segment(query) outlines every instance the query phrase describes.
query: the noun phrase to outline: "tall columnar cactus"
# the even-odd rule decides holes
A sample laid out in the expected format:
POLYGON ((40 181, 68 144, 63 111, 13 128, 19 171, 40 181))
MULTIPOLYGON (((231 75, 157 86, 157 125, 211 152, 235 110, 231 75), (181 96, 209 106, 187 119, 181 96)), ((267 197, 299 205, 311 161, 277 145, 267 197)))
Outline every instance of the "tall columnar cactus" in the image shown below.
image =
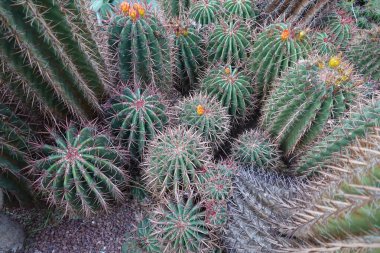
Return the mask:
POLYGON ((125 88, 123 92, 114 98, 111 102, 110 118, 109 119, 111 127, 117 139, 125 146, 126 146, 132 157, 139 160, 144 151, 147 143, 155 137, 157 133, 163 131, 164 127, 168 121, 168 117, 166 114, 166 106, 161 102, 159 97, 150 90, 146 90, 138 89, 134 92, 127 88, 125 88))
POLYGON ((6 88, 22 101, 31 107, 35 102, 44 113, 65 118, 68 114, 73 114, 81 118, 88 119, 94 118, 100 111, 99 100, 105 96, 107 86, 104 62, 88 27, 81 13, 81 9, 84 4, 83 0, 75 0, 63 2, 49 0, 45 1, 29 0, 21 2, 17 0, 5 0, 0 2, 0 80, 6 88))
POLYGON ((338 118, 348 109, 359 89, 352 72, 352 68, 349 63, 341 60, 339 56, 328 58, 324 57, 318 60, 303 61, 298 64, 279 80, 277 85, 266 102, 263 109, 263 116, 261 124, 279 143, 282 150, 288 155, 292 154, 298 149, 312 142, 322 131, 328 120, 334 118, 338 118))
POLYGON ((174 69, 173 73, 175 82, 178 90, 183 94, 187 94, 189 91, 194 89, 196 84, 198 80, 199 72, 202 67, 204 62, 203 55, 201 48, 202 40, 199 34, 195 29, 186 26, 178 25, 173 28, 175 34, 173 51, 174 57, 174 69))
POLYGON ((215 67, 210 70, 202 81, 201 84, 201 90, 206 92, 209 96, 217 98, 224 107, 228 108, 228 113, 232 116, 233 120, 237 120, 246 117, 250 110, 252 110, 255 105, 253 97, 254 90, 250 82, 250 77, 236 68, 228 67, 223 68, 215 67))
POLYGON ((190 128, 192 128, 202 134, 203 138, 216 148, 219 145, 225 140, 230 129, 230 118, 227 111, 227 108, 223 107, 215 98, 210 98, 202 93, 198 93, 193 96, 190 96, 180 101, 176 109, 176 117, 180 125, 190 128))
POLYGON ((2 189, 16 197, 21 204, 26 204, 32 201, 29 192, 29 183, 23 175, 22 170, 28 166, 27 158, 29 154, 29 143, 33 137, 32 132, 27 123, 21 119, 6 106, 0 103, 0 189, 2 189))
POLYGON ((155 195, 162 196, 166 194, 178 198, 179 190, 190 190, 197 178, 197 174, 201 169, 205 163, 209 161, 210 157, 210 150, 207 143, 202 140, 201 135, 183 127, 179 127, 174 129, 170 129, 155 138, 149 145, 144 168, 144 180, 148 189, 155 195))
POLYGON ((220 62, 228 64, 236 65, 240 65, 244 64, 247 59, 248 55, 248 50, 250 46, 250 33, 248 29, 243 22, 237 21, 228 21, 230 22, 220 24, 215 27, 210 36, 208 40, 207 50, 208 54, 208 60, 212 62, 220 62))
POLYGON ((114 58, 118 58, 120 77, 123 82, 129 82, 142 83, 146 85, 153 84, 162 89, 168 85, 170 74, 167 70, 166 66, 169 62, 168 42, 165 29, 155 16, 148 10, 140 4, 130 4, 123 1, 120 5, 121 14, 115 17, 111 22, 109 32, 109 42, 110 51, 114 58))
POLYGON ((199 24, 203 26, 211 24, 216 23, 221 10, 221 2, 218 0, 200 0, 191 6, 190 11, 190 18, 194 20, 197 24, 199 24))
POLYGON ((380 81, 380 28, 376 28, 378 29, 374 29, 370 32, 353 44, 349 49, 348 55, 352 62, 357 66, 360 71, 366 78, 371 79, 376 81, 380 81))
POLYGON ((354 26, 355 26, 354 21, 348 14, 343 11, 339 10, 338 12, 330 17, 329 16, 328 27, 329 31, 330 29, 330 33, 332 36, 332 40, 335 45, 339 47, 344 48, 347 46, 351 39, 353 34, 354 26))
POLYGON ((239 164, 243 166, 255 167, 264 169, 269 168, 279 169, 280 165, 280 154, 277 146, 270 138, 267 133, 253 129, 249 131, 247 131, 238 137, 233 144, 232 151, 232 156, 235 161, 239 164))
POLYGON ((53 204, 63 208, 66 214, 83 214, 87 216, 99 209, 107 210, 111 199, 118 201, 124 200, 122 190, 125 186, 126 176, 122 167, 124 164, 125 156, 117 147, 113 146, 109 137, 96 131, 93 127, 85 127, 79 130, 75 126, 70 126, 63 136, 51 131, 51 135, 56 144, 54 145, 42 145, 41 150, 43 157, 34 162, 34 167, 41 175, 38 181, 38 185, 47 195, 49 201, 53 204))
POLYGON ((255 77, 258 94, 261 97, 266 96, 271 89, 273 80, 281 75, 283 71, 287 70, 287 68, 294 66, 299 60, 307 58, 310 50, 309 40, 308 39, 305 31, 290 27, 289 25, 280 23, 270 25, 259 35, 253 47, 253 50, 250 57, 250 68, 255 77))
POLYGON ((226 19, 234 18, 248 20, 251 22, 255 20, 256 16, 255 9, 256 8, 255 3, 253 0, 228 0, 224 2, 223 6, 226 17, 226 19))
POLYGON ((300 157, 299 161, 295 164, 294 168, 297 173, 311 174, 321 169, 321 167, 331 160, 334 156, 336 154, 347 149, 350 144, 358 138, 364 137, 372 127, 380 126, 380 102, 378 99, 376 102, 369 104, 350 114, 348 118, 342 119, 332 132, 316 143, 300 157))
POLYGON ((337 49, 336 45, 332 42, 331 36, 330 36, 325 32, 318 32, 314 34, 313 35, 312 42, 313 50, 317 53, 321 55, 333 55, 337 53, 337 49))
POLYGON ((212 247, 212 233, 208 230, 205 218, 205 212, 203 209, 202 203, 197 202, 193 196, 189 196, 187 199, 183 198, 179 200, 173 201, 169 200, 158 206, 153 212, 153 217, 150 219, 153 226, 154 234, 162 244, 162 252, 167 253, 176 252, 180 253, 195 252, 203 253, 205 252, 209 252, 212 247))
POLYGON ((169 18, 176 18, 184 15, 188 12, 191 5, 191 0, 161 0, 159 1, 163 4, 160 6, 162 6, 165 13, 169 18))

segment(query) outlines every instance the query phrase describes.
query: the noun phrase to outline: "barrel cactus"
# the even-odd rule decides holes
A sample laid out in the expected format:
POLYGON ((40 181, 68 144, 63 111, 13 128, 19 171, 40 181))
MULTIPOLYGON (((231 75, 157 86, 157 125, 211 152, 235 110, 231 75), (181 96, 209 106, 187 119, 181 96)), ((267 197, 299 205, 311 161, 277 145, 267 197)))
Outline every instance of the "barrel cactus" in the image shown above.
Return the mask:
POLYGON ((166 70, 166 66, 169 62, 168 43, 163 26, 153 14, 143 6, 136 3, 132 5, 123 1, 120 5, 121 14, 115 17, 111 22, 109 30, 109 47, 113 58, 118 56, 120 77, 124 83, 130 82, 141 83, 148 85, 153 84, 162 89, 166 88, 170 75, 166 70))
POLYGON ((254 108, 255 104, 253 97, 254 90, 250 82, 250 77, 238 69, 228 66, 224 68, 216 67, 210 69, 201 83, 201 90, 205 92, 212 97, 216 97, 224 107, 228 108, 228 112, 232 117, 232 119, 236 121, 246 117, 250 111, 254 108))
POLYGON ((332 36, 332 40, 335 45, 339 47, 344 48, 347 46, 350 41, 352 37, 355 24, 354 25, 354 20, 348 14, 341 10, 340 9, 337 13, 329 17, 328 25, 328 29, 329 29, 332 36))
POLYGON ((176 18, 184 15, 188 12, 191 5, 191 1, 189 0, 161 0, 162 6, 165 14, 170 18, 176 18))
POLYGON ((216 147, 225 140, 230 129, 230 119, 226 108, 225 108, 214 98, 210 98, 202 93, 198 93, 193 96, 190 96, 180 101, 177 107, 176 117, 180 125, 187 127, 192 128, 202 134, 202 137, 216 147))
POLYGON ((220 6, 221 4, 219 0, 200 0, 191 6, 190 11, 190 18, 192 19, 198 24, 203 26, 215 23, 217 22, 217 19, 220 12, 220 6))
POLYGON ((183 127, 179 127, 174 129, 170 129, 158 136, 149 144, 144 167, 144 180, 148 188, 154 195, 162 196, 166 194, 172 196, 178 197, 179 192, 182 190, 186 191, 191 189, 196 179, 196 174, 210 158, 210 149, 206 142, 202 141, 200 134, 196 133, 191 129, 187 129, 183 127))
POLYGON ((247 59, 248 55, 248 50, 250 46, 250 33, 248 29, 243 22, 237 21, 228 21, 230 22, 220 24, 215 27, 210 36, 208 40, 207 53, 208 51, 208 60, 212 62, 221 62, 226 64, 239 65, 244 64, 247 59))
POLYGON ((255 4, 253 0, 228 0, 224 2, 223 6, 225 14, 227 19, 234 18, 252 21, 254 21, 256 17, 255 8, 256 8, 255 4))
POLYGON ((332 41, 331 37, 326 33, 324 32, 318 32, 313 35, 312 43, 313 47, 313 50, 319 54, 324 55, 331 55, 329 56, 336 54, 337 49, 333 42, 332 41))
POLYGON ((312 142, 321 132, 329 119, 337 119, 347 110, 352 103, 359 90, 358 84, 355 79, 352 66, 346 61, 342 60, 340 56, 335 56, 330 58, 326 57, 319 59, 301 62, 298 64, 279 80, 274 90, 269 97, 264 106, 263 111, 262 125, 279 143, 281 148, 287 156, 292 154, 300 148, 312 142))
POLYGON ((270 25, 264 29, 264 31, 259 34, 253 46, 253 50, 250 57, 250 70, 254 73, 257 90, 259 97, 265 97, 271 89, 272 83, 277 77, 281 75, 284 70, 295 65, 295 63, 302 59, 306 59, 310 50, 310 46, 308 37, 305 31, 294 28, 286 24, 280 23, 270 25))
POLYGON ((139 160, 143 154, 146 144, 155 137, 157 133, 163 131, 164 127, 168 121, 168 117, 166 114, 166 106, 161 101, 158 95, 155 95, 153 91, 148 89, 138 89, 134 92, 128 88, 125 88, 122 93, 115 97, 111 102, 111 107, 109 120, 112 130, 116 137, 128 150, 133 158, 139 160))
POLYGON ((51 135, 56 144, 52 145, 46 144, 41 146, 42 158, 34 162, 34 168, 41 174, 37 183, 40 189, 47 194, 49 201, 53 204, 63 208, 68 215, 79 214, 83 214, 87 216, 99 209, 108 210, 109 206, 109 200, 114 200, 119 201, 123 200, 123 188, 125 187, 126 177, 122 167, 125 163, 125 155, 116 147, 112 143, 110 138, 102 133, 98 133, 93 127, 89 126, 79 129, 74 126, 70 126, 63 135, 52 131, 51 135))

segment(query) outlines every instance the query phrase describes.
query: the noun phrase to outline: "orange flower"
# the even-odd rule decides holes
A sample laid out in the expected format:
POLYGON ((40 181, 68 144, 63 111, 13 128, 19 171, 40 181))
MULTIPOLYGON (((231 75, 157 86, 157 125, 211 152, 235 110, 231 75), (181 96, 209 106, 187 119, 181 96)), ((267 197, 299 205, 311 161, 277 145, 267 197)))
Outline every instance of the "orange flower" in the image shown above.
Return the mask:
POLYGON ((205 109, 202 105, 198 105, 196 110, 198 115, 201 116, 205 113, 205 109))
POLYGON ((228 67, 226 67, 225 70, 225 74, 229 75, 231 73, 231 69, 228 67))
POLYGON ((120 5, 120 10, 123 11, 121 12, 125 14, 129 12, 130 8, 130 4, 127 2, 122 2, 120 5))
POLYGON ((129 15, 132 20, 132 21, 136 21, 136 20, 138 16, 138 14, 136 10, 134 9, 130 9, 129 11, 129 15))
POLYGON ((286 29, 282 32, 281 36, 281 40, 285 41, 286 40, 288 39, 290 35, 290 31, 287 29, 286 29))
POLYGON ((145 14, 145 9, 142 7, 143 6, 137 3, 136 2, 133 6, 134 9, 138 12, 140 16, 144 16, 145 14))

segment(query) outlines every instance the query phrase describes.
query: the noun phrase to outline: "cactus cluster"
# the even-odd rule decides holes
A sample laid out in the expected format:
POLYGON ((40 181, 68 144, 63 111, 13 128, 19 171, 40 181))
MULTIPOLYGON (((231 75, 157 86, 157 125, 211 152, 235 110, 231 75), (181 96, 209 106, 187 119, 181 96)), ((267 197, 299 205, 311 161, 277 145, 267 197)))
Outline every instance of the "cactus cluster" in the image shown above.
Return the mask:
POLYGON ((333 15, 329 18, 329 22, 328 27, 332 35, 332 37, 333 43, 340 47, 345 48, 348 44, 350 41, 353 35, 354 30, 354 21, 348 14, 343 11, 339 10, 335 15, 333 15))

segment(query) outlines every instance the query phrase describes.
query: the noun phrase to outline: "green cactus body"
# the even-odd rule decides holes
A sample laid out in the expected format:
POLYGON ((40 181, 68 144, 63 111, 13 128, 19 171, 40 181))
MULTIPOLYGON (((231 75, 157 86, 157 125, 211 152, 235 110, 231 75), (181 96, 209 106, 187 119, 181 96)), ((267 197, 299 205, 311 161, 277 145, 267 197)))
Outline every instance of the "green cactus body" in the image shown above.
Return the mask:
POLYGON ((106 82, 105 66, 88 27, 86 23, 78 13, 83 4, 76 5, 71 2, 64 4, 53 0, 41 1, 24 1, 21 5, 19 0, 6 0, 0 2, 0 64, 3 70, 0 76, 6 87, 29 106, 36 102, 40 107, 43 113, 64 118, 70 114, 86 119, 93 119, 100 111, 99 100, 106 95, 106 82), (8 81, 16 76, 16 85, 8 81))
POLYGON ((318 32, 313 35, 313 49, 318 53, 322 55, 328 55, 330 56, 335 54, 336 52, 336 48, 334 44, 335 43, 332 43, 331 39, 327 33, 323 32, 318 32))
POLYGON ((250 34, 249 30, 242 22, 236 21, 230 21, 230 22, 217 25, 214 30, 209 37, 207 49, 208 55, 208 60, 211 62, 220 62, 228 64, 236 65, 240 65, 246 62, 248 55, 248 50, 250 46, 250 34))
POLYGON ((356 65, 360 71, 366 78, 371 79, 376 81, 380 81, 380 33, 380 29, 374 30, 356 43, 352 45, 349 49, 348 55, 351 61, 356 64, 356 65))
POLYGON ((276 145, 272 142, 267 134, 258 130, 252 129, 253 130, 247 131, 238 137, 235 141, 232 148, 232 156, 235 161, 242 166, 257 167, 265 169, 268 168, 275 168, 279 166, 280 160, 280 154, 276 145))
POLYGON ((319 141, 311 148, 302 155, 294 168, 297 173, 311 174, 317 171, 339 152, 346 150, 352 142, 359 138, 364 137, 367 132, 373 127, 380 125, 380 101, 377 101, 373 104, 367 105, 358 111, 351 113, 348 118, 341 120, 339 125, 336 126, 332 132, 319 141))
POLYGON ((174 73, 175 77, 174 78, 178 87, 175 87, 183 94, 187 94, 189 91, 194 89, 198 79, 199 71, 202 67, 204 61, 203 56, 201 49, 201 38, 197 32, 193 28, 181 27, 179 26, 175 28, 174 51, 175 63, 174 67, 175 69, 174 73))
POLYGON ((137 89, 134 93, 127 87, 123 92, 123 93, 113 99, 111 109, 111 117, 109 118, 111 126, 116 137, 124 146, 126 146, 132 157, 138 160, 140 159, 144 151, 146 144, 155 137, 157 133, 163 131, 164 127, 168 123, 168 118, 166 114, 166 107, 161 102, 157 95, 153 95, 153 91, 137 89))
POLYGON ((161 0, 163 9, 166 15, 170 18, 174 18, 182 16, 188 12, 191 5, 191 1, 189 0, 161 0))
POLYGON ((217 98, 224 107, 228 108, 228 112, 232 117, 235 121, 246 117, 250 110, 252 110, 255 104, 253 98, 253 93, 254 91, 251 85, 249 76, 248 76, 241 72, 237 69, 231 69, 231 67, 226 67, 225 69, 219 68, 214 68, 210 70, 201 83, 201 90, 206 92, 209 96, 217 98))
POLYGON ((2 189, 16 197, 20 204, 26 204, 31 202, 29 183, 22 174, 22 169, 28 166, 27 157, 29 152, 28 147, 29 141, 32 136, 32 132, 28 125, 9 109, 6 105, 0 104, 0 189, 2 189))
POLYGON ((110 48, 111 54, 118 55, 120 78, 125 83, 129 82, 140 83, 144 86, 153 84, 162 89, 166 88, 170 79, 170 73, 165 67, 169 62, 168 43, 163 26, 151 13, 145 13, 146 11, 143 6, 139 6, 137 11, 134 7, 130 7, 130 11, 136 15, 134 18, 123 14, 114 18, 110 25, 109 31, 110 35, 108 43, 110 48))
POLYGON ((202 134, 203 138, 216 148, 220 144, 225 140, 230 129, 230 121, 227 109, 223 107, 215 98, 210 98, 205 95, 199 93, 184 99, 178 103, 176 117, 180 124, 186 127, 192 128, 202 134))
POLYGON ((180 128, 170 129, 155 138, 149 145, 144 168, 144 180, 148 189, 155 195, 162 196, 166 194, 173 196, 178 197, 178 193, 182 190, 189 190, 196 180, 196 174, 210 158, 210 150, 199 134, 185 128, 179 127, 180 128))
POLYGON ((197 24, 199 24, 203 26, 215 23, 217 22, 217 17, 220 12, 221 8, 220 5, 222 4, 217 0, 202 0, 192 5, 190 9, 190 18, 194 20, 197 24))
POLYGON ((65 210, 66 214, 84 214, 87 216, 98 209, 108 210, 110 198, 121 202, 123 198, 122 190, 125 186, 126 176, 122 169, 124 156, 116 147, 112 145, 109 137, 98 133, 91 127, 85 127, 79 130, 75 127, 70 127, 63 136, 52 132, 56 145, 44 145, 41 149, 44 155, 42 159, 35 161, 34 166, 41 172, 41 176, 38 182, 42 190, 46 192, 50 201, 55 205, 62 206, 65 210))
POLYGON ((259 34, 257 39, 253 46, 253 50, 250 57, 250 70, 254 73, 257 90, 259 97, 265 97, 270 91, 272 87, 272 82, 278 77, 288 68, 294 66, 299 60, 306 59, 310 50, 309 41, 305 32, 292 28, 288 25, 280 23, 270 25, 260 34, 259 34))
POLYGON ((220 200, 210 199, 205 201, 204 205, 205 209, 205 221, 210 228, 213 229, 219 229, 224 228, 227 223, 228 217, 227 203, 226 200, 220 200))
POLYGON ((290 155, 300 148, 312 142, 322 131, 328 120, 332 118, 338 119, 342 114, 348 108, 358 91, 352 73, 352 67, 345 61, 342 62, 338 57, 332 57, 328 62, 325 57, 314 62, 310 61, 301 62, 289 71, 279 82, 264 105, 263 112, 262 126, 279 142, 281 148, 286 155, 290 155))
POLYGON ((136 234, 136 238, 135 238, 143 251, 141 252, 152 253, 160 253, 163 251, 160 249, 160 245, 159 242, 156 237, 153 233, 154 233, 153 227, 149 219, 150 218, 143 218, 138 224, 136 234))
POLYGON ((249 0, 226 0, 223 5, 225 13, 227 19, 232 18, 240 18, 246 20, 251 20, 249 21, 255 20, 256 17, 255 8, 253 1, 249 0))
POLYGON ((337 14, 329 18, 328 27, 332 36, 332 40, 334 44, 338 47, 345 48, 348 44, 350 41, 352 37, 354 24, 354 20, 350 17, 343 11, 338 11, 337 14))

